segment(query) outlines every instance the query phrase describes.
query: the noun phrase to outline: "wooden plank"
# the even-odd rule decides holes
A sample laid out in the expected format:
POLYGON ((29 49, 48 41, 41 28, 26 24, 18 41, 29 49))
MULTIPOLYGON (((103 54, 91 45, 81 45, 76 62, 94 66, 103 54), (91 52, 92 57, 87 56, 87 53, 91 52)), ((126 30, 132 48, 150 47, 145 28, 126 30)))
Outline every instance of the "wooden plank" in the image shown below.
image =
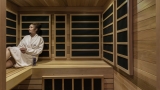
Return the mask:
POLYGON ((115 79, 114 82, 115 80, 114 86, 114 90, 129 90, 124 86, 125 85, 120 82, 121 81, 116 80, 116 77, 115 79))
MULTIPOLYGON (((137 90, 137 88, 141 88, 143 90, 156 90, 154 85, 152 85, 156 83, 156 78, 155 76, 141 70, 136 68, 134 68, 134 76, 131 76, 127 75, 123 72, 118 73, 116 70, 115 73, 117 77, 117 80, 118 78, 120 82, 118 82, 118 84, 122 84, 121 83, 125 85, 126 88, 129 88, 127 89, 121 89, 124 90, 137 90), (153 79, 150 78, 152 77, 153 79), (136 89, 131 89, 134 88, 136 89)), ((114 75, 114 81, 115 87, 117 87, 116 83, 117 81, 116 82, 116 78, 114 75)), ((121 88, 123 88, 123 86, 118 87, 121 88)))
POLYGON ((25 0, 23 1, 13 0, 9 2, 13 3, 14 5, 21 6, 29 6, 30 4, 25 2, 25 0))
POLYGON ((98 75, 63 75, 53 76, 49 76, 45 75, 47 76, 42 76, 43 79, 52 79, 50 78, 58 79, 62 78, 66 79, 77 78, 101 78, 105 76, 101 75, 97 74, 98 75))
POLYGON ((114 88, 112 89, 103 89, 106 90, 116 90, 114 88))
POLYGON ((133 29, 134 27, 134 32, 140 31, 143 30, 147 30, 152 29, 156 27, 156 16, 150 18, 148 18, 144 20, 134 23, 133 29))
POLYGON ((34 68, 33 71, 32 79, 33 78, 39 78, 43 76, 44 75, 46 75, 51 76, 49 75, 53 76, 53 74, 56 75, 67 75, 65 74, 70 75, 77 75, 81 74, 86 75, 97 75, 97 73, 101 75, 104 75, 104 78, 113 78, 113 69, 99 68, 99 69, 95 67, 96 68, 86 68, 82 69, 81 67, 81 69, 75 68, 67 68, 69 69, 65 68, 58 68, 60 69, 56 68, 45 68, 47 69, 43 68, 36 68, 38 69, 34 68), (50 72, 53 71, 55 72, 50 72))
POLYGON ((23 0, 25 1, 17 0, 12 0, 13 3, 17 5, 22 7, 25 6, 34 6, 32 7, 39 6, 45 6, 43 7, 49 6, 53 6, 51 7, 56 6, 60 6, 58 7, 62 6, 66 6, 70 7, 74 6, 75 7, 80 6, 85 7, 96 6, 100 6, 100 7, 104 6, 105 2, 106 3, 108 2, 105 0, 75 0, 77 1, 73 0, 51 0, 53 1, 49 0, 33 0, 35 1, 29 0, 23 0))
POLYGON ((133 16, 134 17, 133 21, 134 23, 144 20, 148 18, 154 17, 156 15, 155 11, 156 9, 156 5, 154 5, 138 13, 133 16))
POLYGON ((103 10, 104 10, 115 0, 106 0, 109 2, 106 2, 104 6, 103 5, 103 10))
POLYGON ((6 54, 6 0, 0 0, 0 25, 1 29, 0 36, 0 44, 1 42, 0 47, 0 90, 6 90, 6 82, 5 84, 6 78, 5 79, 6 70, 6 63, 5 65, 6 61, 6 56, 5 58, 6 54))
POLYGON ((145 50, 136 48, 134 48, 134 59, 136 59, 143 60, 143 61, 151 63, 156 64, 156 52, 154 51, 145 50))
POLYGON ((17 13, 18 9, 18 7, 9 1, 7 1, 7 8, 6 6, 7 9, 16 13, 17 13))
POLYGON ((157 9, 160 8, 160 0, 156 0, 156 9, 157 7, 156 12, 156 31, 157 35, 156 33, 157 39, 157 47, 156 51, 157 55, 156 53, 157 68, 157 80, 156 89, 159 90, 160 90, 160 71, 159 70, 160 60, 159 56, 160 58, 160 46, 159 48, 160 44, 160 24, 159 26, 160 20, 160 10, 157 9))
POLYGON ((114 84, 104 84, 104 88, 107 89, 113 89, 114 88, 114 84))
POLYGON ((114 80, 112 79, 104 79, 104 83, 114 83, 114 80))
POLYGON ((145 40, 146 41, 151 40, 155 41, 156 39, 156 32, 155 28, 147 30, 143 30, 136 32, 134 32, 134 40, 145 40))
POLYGON ((32 72, 32 71, 31 67, 27 67, 23 70, 13 74, 10 76, 6 78, 6 83, 7 87, 6 85, 6 90, 10 90, 11 89, 24 80, 28 77, 31 76, 32 72))
POLYGON ((24 84, 22 85, 27 84, 25 85, 29 84, 28 85, 32 84, 37 85, 38 84, 42 84, 42 80, 41 79, 37 80, 33 80, 32 79, 28 80, 25 80, 20 83, 20 84, 24 84))
MULTIPOLYGON (((103 6, 110 1, 108 0, 100 0, 98 1, 96 6, 102 7, 103 6)), ((93 0, 91 0, 91 1, 92 1, 93 0)))
POLYGON ((134 7, 138 5, 137 4, 141 2, 142 1, 144 0, 133 0, 133 5, 134 7))
POLYGON ((126 79, 128 78, 121 75, 121 74, 116 71, 114 73, 114 89, 117 90, 143 90, 141 89, 133 83, 130 81, 128 80, 130 79, 126 79))
MULTIPOLYGON (((155 75, 156 76, 157 75, 156 70, 156 64, 155 64, 141 60, 134 59, 134 67, 149 73, 155 75)), ((135 76, 136 76, 136 75, 135 74, 135 76)))
POLYGON ((56 12, 54 11, 63 12, 93 12, 100 13, 104 10, 103 9, 102 7, 22 7, 17 10, 19 11, 26 11, 24 12, 33 11, 37 11, 41 10, 41 12, 42 12, 46 11, 44 12, 49 11, 56 12))
POLYGON ((154 40, 150 41, 152 40, 148 41, 134 41, 134 48, 139 49, 141 49, 155 52, 156 50, 156 41, 154 40))
POLYGON ((38 89, 42 90, 42 85, 19 85, 15 87, 14 90, 16 89, 21 90, 38 90, 36 89, 40 90, 38 89))
MULTIPOLYGON (((150 88, 155 88, 156 86, 156 79, 157 79, 155 75, 149 73, 144 71, 137 68, 134 68, 134 74, 140 79, 144 81, 143 83, 144 83, 141 87, 145 88, 144 87, 143 85, 146 84, 148 85, 146 87, 150 88)), ((154 90, 155 89, 153 89, 153 90, 154 90)))
POLYGON ((94 66, 98 65, 102 65, 109 66, 111 67, 111 66, 107 64, 102 60, 100 60, 100 59, 96 61, 97 60, 93 61, 91 61, 86 59, 83 61, 79 60, 75 61, 77 60, 71 61, 72 60, 64 61, 65 60, 59 61, 47 60, 43 60, 38 62, 37 65, 96 65, 94 66))
MULTIPOLYGON (((154 5, 155 5, 155 0, 144 0, 142 1, 136 5, 133 9, 133 14, 136 14, 154 5)), ((136 0, 134 0, 134 1, 135 1, 136 0)))

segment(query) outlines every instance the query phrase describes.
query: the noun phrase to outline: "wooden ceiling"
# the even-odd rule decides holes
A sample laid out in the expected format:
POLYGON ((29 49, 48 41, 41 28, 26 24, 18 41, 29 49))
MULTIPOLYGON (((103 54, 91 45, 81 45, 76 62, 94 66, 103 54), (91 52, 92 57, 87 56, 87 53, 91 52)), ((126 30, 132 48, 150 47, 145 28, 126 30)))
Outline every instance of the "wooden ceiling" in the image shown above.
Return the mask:
POLYGON ((7 0, 9 1, 16 5, 20 7, 102 7, 109 1, 111 0, 7 0))

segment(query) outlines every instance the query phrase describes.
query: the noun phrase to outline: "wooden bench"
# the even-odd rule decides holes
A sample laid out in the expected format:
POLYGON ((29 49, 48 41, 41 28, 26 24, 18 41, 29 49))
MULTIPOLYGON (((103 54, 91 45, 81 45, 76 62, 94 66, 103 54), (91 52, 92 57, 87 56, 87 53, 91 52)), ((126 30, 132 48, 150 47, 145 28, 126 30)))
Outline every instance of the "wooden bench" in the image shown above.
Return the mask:
POLYGON ((6 70, 6 90, 10 90, 11 89, 17 85, 28 77, 32 75, 32 68, 30 65, 29 67, 17 68, 11 68, 6 70))
MULTIPOLYGON (((70 77, 75 77, 77 76, 81 78, 90 76, 94 76, 94 78, 98 76, 103 76, 104 86, 105 89, 108 89, 113 90, 113 81, 114 77, 113 72, 113 68, 102 60, 89 60, 91 61, 86 60, 82 61, 78 60, 66 61, 64 60, 60 61, 48 60, 44 60, 42 61, 38 61, 37 65, 32 67, 30 67, 20 68, 12 72, 14 74, 9 74, 12 76, 10 76, 11 80, 9 81, 7 81, 7 90, 12 88, 15 90, 42 90, 44 86, 43 78, 49 77, 49 78, 53 79, 58 76, 61 79, 65 77, 67 78, 70 77), (18 75, 14 77, 15 79, 15 80, 13 79, 13 75, 16 75, 16 71, 17 72, 18 75), (18 82, 17 80, 21 79, 18 82), (20 72, 21 74, 18 74, 20 72), (14 82, 16 80, 16 83, 14 82), (27 78, 28 77, 30 78, 27 78), (22 81, 24 82, 21 82, 22 81)), ((8 73, 13 70, 11 69, 10 68, 7 72, 7 75, 9 75, 8 73)))

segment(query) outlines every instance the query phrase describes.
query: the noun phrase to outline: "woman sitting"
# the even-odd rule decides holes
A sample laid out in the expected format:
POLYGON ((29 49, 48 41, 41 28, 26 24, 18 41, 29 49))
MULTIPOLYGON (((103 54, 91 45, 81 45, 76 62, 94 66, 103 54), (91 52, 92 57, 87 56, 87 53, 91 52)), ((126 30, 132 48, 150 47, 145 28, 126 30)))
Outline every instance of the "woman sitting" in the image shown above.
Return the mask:
POLYGON ((17 47, 7 47, 6 52, 6 68, 15 67, 22 67, 32 65, 33 61, 33 55, 34 55, 36 59, 36 63, 37 62, 39 54, 41 54, 43 49, 44 43, 43 39, 42 37, 38 35, 39 30, 40 32, 41 25, 38 23, 32 23, 31 25, 30 23, 29 30, 30 35, 27 35, 22 39, 17 47))

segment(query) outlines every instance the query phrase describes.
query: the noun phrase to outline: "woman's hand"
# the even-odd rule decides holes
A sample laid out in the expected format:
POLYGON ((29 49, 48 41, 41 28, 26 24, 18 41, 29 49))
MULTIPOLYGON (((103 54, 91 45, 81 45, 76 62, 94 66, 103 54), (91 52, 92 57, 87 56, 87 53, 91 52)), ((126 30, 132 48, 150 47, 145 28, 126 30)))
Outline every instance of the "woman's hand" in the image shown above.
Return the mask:
POLYGON ((20 48, 20 49, 22 53, 26 53, 26 50, 28 49, 24 48, 20 48))

